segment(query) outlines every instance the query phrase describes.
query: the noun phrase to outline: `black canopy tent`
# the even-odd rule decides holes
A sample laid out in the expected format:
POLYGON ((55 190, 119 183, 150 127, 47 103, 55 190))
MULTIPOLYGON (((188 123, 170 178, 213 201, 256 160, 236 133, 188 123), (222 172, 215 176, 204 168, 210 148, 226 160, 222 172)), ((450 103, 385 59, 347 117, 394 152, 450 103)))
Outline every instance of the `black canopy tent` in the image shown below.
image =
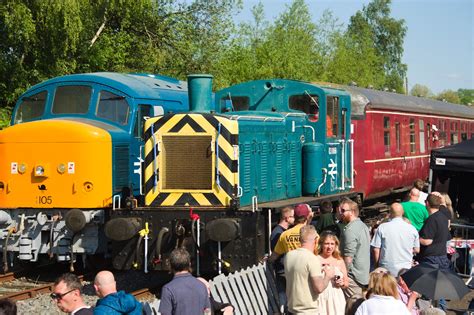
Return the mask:
POLYGON ((430 173, 431 191, 447 192, 453 201, 453 206, 461 216, 474 220, 474 139, 470 139, 454 145, 432 150, 430 161, 430 173))
POLYGON ((431 153, 430 168, 434 171, 449 171, 470 172, 474 172, 474 138, 469 139, 454 145, 436 149, 433 149, 431 153))

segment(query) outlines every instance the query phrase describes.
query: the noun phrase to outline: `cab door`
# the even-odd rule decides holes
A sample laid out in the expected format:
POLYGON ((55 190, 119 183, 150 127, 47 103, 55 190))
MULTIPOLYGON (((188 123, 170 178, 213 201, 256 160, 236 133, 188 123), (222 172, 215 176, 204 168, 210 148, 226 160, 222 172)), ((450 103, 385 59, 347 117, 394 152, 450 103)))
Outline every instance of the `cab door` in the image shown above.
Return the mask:
POLYGON ((327 147, 327 180, 330 193, 336 193, 342 191, 346 191, 353 187, 353 143, 350 137, 350 101, 348 96, 340 96, 326 95, 326 125, 327 147))

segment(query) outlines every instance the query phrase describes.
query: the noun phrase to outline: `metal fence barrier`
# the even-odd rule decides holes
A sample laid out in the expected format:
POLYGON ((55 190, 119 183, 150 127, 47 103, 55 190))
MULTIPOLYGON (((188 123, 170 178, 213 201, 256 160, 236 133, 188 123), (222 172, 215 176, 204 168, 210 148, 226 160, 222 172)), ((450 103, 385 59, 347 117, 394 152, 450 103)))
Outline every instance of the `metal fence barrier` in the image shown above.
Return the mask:
POLYGON ((211 287, 211 294, 214 299, 220 302, 231 303, 234 307, 234 314, 280 314, 278 295, 273 274, 271 268, 267 268, 266 263, 246 268, 228 275, 229 276, 219 275, 210 281, 211 287))
POLYGON ((448 244, 457 250, 453 255, 452 261, 456 272, 464 276, 473 276, 472 268, 472 264, 474 253, 474 226, 456 223, 451 223, 451 231, 454 237, 448 244))

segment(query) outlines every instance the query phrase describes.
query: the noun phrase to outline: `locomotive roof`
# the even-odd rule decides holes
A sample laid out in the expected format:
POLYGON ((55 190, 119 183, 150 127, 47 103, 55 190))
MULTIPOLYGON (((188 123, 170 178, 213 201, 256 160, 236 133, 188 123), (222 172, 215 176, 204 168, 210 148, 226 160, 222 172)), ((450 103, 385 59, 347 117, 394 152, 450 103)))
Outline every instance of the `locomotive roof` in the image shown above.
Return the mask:
POLYGON ((151 74, 137 73, 125 73, 103 72, 98 72, 96 73, 74 74, 57 77, 40 83, 32 87, 29 91, 35 90, 54 83, 71 82, 93 82, 109 86, 135 98, 159 98, 159 93, 166 90, 173 91, 187 91, 187 82, 164 76, 151 74))
POLYGON ((468 106, 444 102, 436 100, 413 96, 410 96, 397 93, 387 92, 351 86, 346 86, 345 89, 351 94, 352 106, 352 116, 364 116, 366 109, 379 109, 428 114, 434 114, 446 116, 450 116, 474 119, 474 109, 468 106))

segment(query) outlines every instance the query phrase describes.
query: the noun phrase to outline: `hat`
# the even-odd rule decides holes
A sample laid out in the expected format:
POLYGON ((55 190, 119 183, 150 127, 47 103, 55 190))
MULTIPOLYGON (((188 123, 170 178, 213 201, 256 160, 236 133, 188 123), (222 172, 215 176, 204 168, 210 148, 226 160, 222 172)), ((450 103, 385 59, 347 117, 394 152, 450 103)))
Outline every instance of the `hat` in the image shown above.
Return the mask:
POLYGON ((437 131, 438 131, 438 129, 436 125, 432 125, 432 130, 437 131))
POLYGON ((307 204, 299 204, 295 206, 294 212, 294 216, 297 217, 307 217, 311 211, 311 209, 309 205, 307 204))

